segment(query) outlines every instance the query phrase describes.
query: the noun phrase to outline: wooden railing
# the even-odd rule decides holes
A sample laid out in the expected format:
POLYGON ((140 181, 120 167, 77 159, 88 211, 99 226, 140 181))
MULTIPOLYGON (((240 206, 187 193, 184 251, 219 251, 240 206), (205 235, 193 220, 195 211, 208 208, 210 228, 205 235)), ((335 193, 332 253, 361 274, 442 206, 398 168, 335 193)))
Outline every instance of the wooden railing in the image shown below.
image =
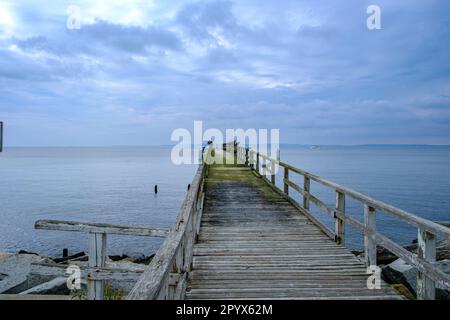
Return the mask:
MULTIPOLYGON (((157 237, 166 237, 170 231, 163 229, 136 227, 98 223, 86 223, 70 221, 48 220, 38 220, 35 224, 35 229, 60 231, 83 232, 88 233, 90 238, 88 257, 88 267, 83 270, 86 274, 87 282, 87 300, 102 300, 104 297, 104 280, 111 279, 125 279, 129 278, 136 279, 136 272, 132 270, 122 270, 106 267, 107 249, 107 234, 157 237)), ((44 275, 60 276, 65 274, 65 270, 67 266, 60 266, 49 264, 36 263, 31 266, 33 273, 44 275)))
POLYGON ((202 164, 197 171, 188 191, 188 193, 183 203, 176 223, 167 236, 167 237, 151 262, 128 295, 126 299, 139 300, 168 299, 183 299, 185 294, 186 284, 188 274, 192 268, 193 252, 193 246, 197 238, 199 231, 204 200, 204 178, 207 173, 207 165, 202 164))
POLYGON ((384 247, 409 264, 417 269, 417 299, 435 299, 435 285, 438 284, 445 288, 450 290, 450 277, 436 266, 436 240, 438 236, 445 240, 450 240, 450 228, 428 220, 367 196, 351 189, 344 187, 315 175, 282 162, 249 148, 237 146, 237 163, 244 163, 250 167, 278 192, 303 213, 307 216, 327 235, 341 245, 345 245, 345 229, 346 223, 362 232, 364 239, 364 252, 366 266, 377 266, 377 246, 384 247), (395 217, 418 228, 418 253, 414 254, 380 233, 376 229, 376 211, 383 212, 395 217), (310 186, 313 181, 334 190, 336 196, 335 207, 331 208, 312 194, 310 186), (364 224, 354 218, 346 214, 346 196, 361 202, 364 206, 364 224), (335 220, 335 227, 332 231, 310 213, 310 201, 335 220), (276 165, 283 169, 283 191, 276 186, 276 165), (301 194, 304 202, 300 204, 290 196, 290 188, 301 194), (303 176, 303 186, 294 183, 290 178, 291 173, 303 176))

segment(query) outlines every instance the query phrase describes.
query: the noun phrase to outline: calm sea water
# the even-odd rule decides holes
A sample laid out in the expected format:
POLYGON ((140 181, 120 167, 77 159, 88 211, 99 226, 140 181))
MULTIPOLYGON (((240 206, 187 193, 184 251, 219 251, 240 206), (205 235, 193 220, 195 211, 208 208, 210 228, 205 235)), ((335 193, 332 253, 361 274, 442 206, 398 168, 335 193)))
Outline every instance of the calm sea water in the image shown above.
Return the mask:
MULTIPOLYGON (((175 166, 170 162, 170 147, 125 147, 121 148, 6 148, 0 156, 0 252, 14 252, 22 249, 52 255, 60 255, 62 248, 69 248, 71 253, 87 250, 87 235, 80 233, 34 230, 34 222, 39 219, 57 219, 170 228, 175 220, 186 192, 187 185, 191 182, 197 166, 175 166), (153 191, 155 183, 160 189, 156 196, 153 191)), ((324 147, 315 150, 299 147, 287 147, 281 149, 281 157, 283 161, 431 220, 450 220, 450 147, 324 147)), ((108 253, 113 254, 154 253, 162 243, 162 239, 121 236, 109 236, 108 241, 108 253)), ((417 230, 385 214, 379 213, 377 221, 379 230, 396 241, 406 244, 416 237, 417 230)), ((311 192, 332 206, 334 202, 334 192, 314 183, 311 192)), ((355 201, 347 200, 347 211, 362 221, 364 207, 355 201)), ((362 247, 361 236, 354 230, 348 228, 348 246, 352 248, 362 247)), ((312 205, 313 212, 331 227, 333 222, 312 205)), ((293 180, 300 183, 301 177, 292 176, 293 180)))

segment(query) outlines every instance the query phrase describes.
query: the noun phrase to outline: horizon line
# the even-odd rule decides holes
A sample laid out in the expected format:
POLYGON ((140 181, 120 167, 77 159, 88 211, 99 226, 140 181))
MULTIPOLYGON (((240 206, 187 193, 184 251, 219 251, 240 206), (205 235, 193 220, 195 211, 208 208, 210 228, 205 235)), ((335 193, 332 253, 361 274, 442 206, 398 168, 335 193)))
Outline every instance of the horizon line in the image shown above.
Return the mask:
MULTIPOLYGON (((373 147, 382 146, 396 146, 400 147, 409 146, 419 146, 442 147, 450 147, 450 144, 442 144, 420 143, 373 143, 351 144, 307 144, 285 143, 280 143, 279 145, 280 147, 284 146, 289 147, 289 146, 308 147, 314 146, 321 147, 354 147, 375 146, 373 147)), ((11 146, 3 145, 4 149, 7 148, 116 148, 151 147, 172 147, 178 144, 176 143, 172 144, 159 144, 137 145, 40 145, 36 146, 30 145, 9 145, 11 146)), ((192 147, 197 145, 191 144, 192 147)), ((268 144, 269 146, 272 144, 268 144)))

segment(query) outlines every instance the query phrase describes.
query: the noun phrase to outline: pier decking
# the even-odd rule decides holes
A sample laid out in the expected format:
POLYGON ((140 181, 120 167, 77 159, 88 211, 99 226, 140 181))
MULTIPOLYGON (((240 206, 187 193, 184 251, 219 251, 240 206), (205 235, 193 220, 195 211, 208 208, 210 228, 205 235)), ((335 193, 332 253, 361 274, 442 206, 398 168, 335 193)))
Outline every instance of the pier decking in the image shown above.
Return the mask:
POLYGON ((205 185, 205 202, 198 239, 193 249, 193 261, 192 270, 188 279, 186 295, 187 299, 398 299, 401 295, 383 282, 380 290, 368 290, 367 285, 368 276, 365 265, 344 247, 335 243, 296 208, 252 172, 249 167, 241 166, 228 167, 222 166, 211 166, 205 185))

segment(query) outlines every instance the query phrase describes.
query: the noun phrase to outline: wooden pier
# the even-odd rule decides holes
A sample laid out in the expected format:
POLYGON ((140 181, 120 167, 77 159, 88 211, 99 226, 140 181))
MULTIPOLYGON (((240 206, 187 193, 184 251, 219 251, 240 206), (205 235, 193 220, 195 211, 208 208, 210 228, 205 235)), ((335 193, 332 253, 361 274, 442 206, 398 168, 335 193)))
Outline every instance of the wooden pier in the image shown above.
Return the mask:
POLYGON ((254 150, 231 143, 224 146, 226 159, 232 158, 231 165, 216 164, 211 159, 212 150, 206 150, 206 157, 196 174, 181 209, 177 222, 150 264, 127 297, 131 299, 403 299, 401 295, 382 281, 379 289, 368 286, 370 274, 367 268, 376 269, 376 253, 377 245, 386 248, 418 270, 417 299, 435 299, 435 284, 450 290, 450 277, 434 265, 436 254, 436 237, 450 241, 450 229, 379 201, 264 155, 254 150), (376 231, 376 211, 391 215, 418 228, 419 253, 415 255, 376 231), (364 237, 365 261, 361 263, 345 246, 345 224, 360 230, 364 237), (332 189, 336 195, 335 207, 328 206, 310 192, 312 183, 318 183, 332 189), (364 224, 345 213, 345 200, 348 196, 364 204, 364 224), (335 230, 331 230, 310 213, 311 202, 335 219, 335 230), (276 166, 283 170, 282 189, 276 187, 276 166), (294 174, 303 176, 303 186, 294 183, 289 177, 294 174), (304 198, 302 203, 296 202, 289 194, 295 190, 304 198))
POLYGON ((185 298, 190 299, 358 299, 397 299, 401 297, 391 288, 383 283, 380 290, 368 290, 366 266, 344 247, 337 244, 325 234, 302 213, 261 179, 254 174, 249 167, 234 167, 212 166, 206 181, 206 198, 198 240, 193 249, 193 265, 189 276, 185 298))
MULTIPOLYGON (((417 270, 417 299, 435 299, 435 287, 450 289, 450 276, 436 266, 436 239, 450 241, 450 227, 430 221, 269 157, 254 150, 232 143, 224 145, 223 150, 215 150, 211 144, 202 154, 202 161, 188 190, 176 222, 170 230, 58 221, 37 221, 36 228, 53 230, 87 232, 90 236, 89 266, 86 270, 88 283, 88 298, 102 300, 104 280, 118 278, 136 279, 136 283, 126 298, 143 300, 152 299, 404 299, 402 295, 380 279, 380 271, 377 267, 377 246, 387 249, 417 270), (106 237, 108 233, 142 236, 161 236, 166 238, 149 265, 143 270, 118 270, 106 265, 106 237), (418 228, 418 253, 414 254, 380 233, 375 226, 377 213, 389 215, 418 228), (345 225, 358 229, 364 238, 364 262, 360 260, 345 247, 345 225), (335 206, 329 206, 313 195, 313 183, 330 188, 336 195, 335 206), (345 212, 345 203, 348 196, 364 205, 364 224, 345 212), (310 207, 313 203, 335 220, 333 231, 311 214, 310 207), (276 185, 276 169, 282 170, 281 188, 276 185), (293 182, 293 174, 302 177, 302 186, 293 182), (300 204, 290 195, 298 191, 302 200, 300 204)), ((61 275, 64 271, 54 267, 38 265, 37 269, 48 274, 61 275)))

